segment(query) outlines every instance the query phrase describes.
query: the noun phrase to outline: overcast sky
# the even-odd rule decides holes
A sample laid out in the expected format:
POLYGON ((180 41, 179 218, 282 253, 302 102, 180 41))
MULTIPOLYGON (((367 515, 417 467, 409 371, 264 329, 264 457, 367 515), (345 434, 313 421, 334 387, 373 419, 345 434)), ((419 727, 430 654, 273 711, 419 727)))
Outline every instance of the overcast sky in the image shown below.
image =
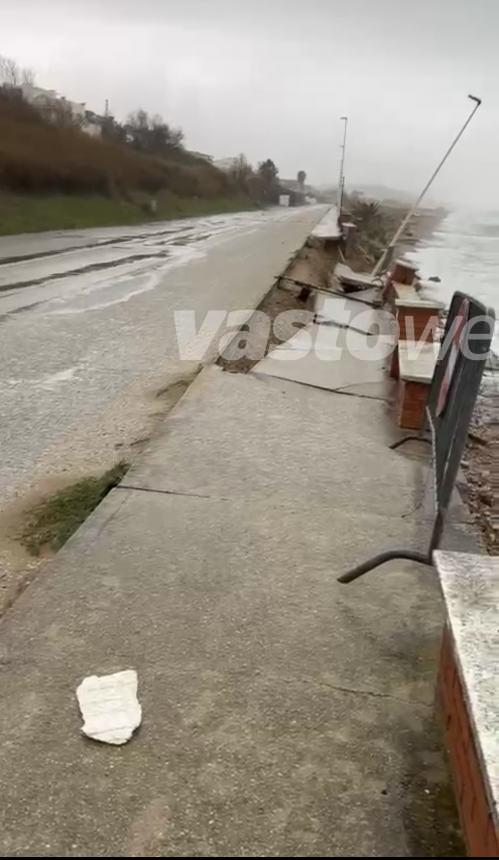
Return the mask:
POLYGON ((162 114, 170 123, 183 127, 188 147, 222 157, 244 152, 253 163, 270 156, 278 165, 281 176, 295 176, 298 169, 305 169, 311 183, 335 182, 339 167, 340 115, 348 114, 350 121, 346 168, 347 186, 369 182, 416 191, 423 183, 472 106, 466 95, 474 92, 484 102, 431 196, 464 205, 495 206, 499 175, 498 139, 499 123, 499 0, 241 0, 4 0, 0 1, 0 51, 35 69, 38 85, 54 88, 73 100, 86 101, 88 108, 103 113, 106 97, 119 120, 137 106, 162 114))

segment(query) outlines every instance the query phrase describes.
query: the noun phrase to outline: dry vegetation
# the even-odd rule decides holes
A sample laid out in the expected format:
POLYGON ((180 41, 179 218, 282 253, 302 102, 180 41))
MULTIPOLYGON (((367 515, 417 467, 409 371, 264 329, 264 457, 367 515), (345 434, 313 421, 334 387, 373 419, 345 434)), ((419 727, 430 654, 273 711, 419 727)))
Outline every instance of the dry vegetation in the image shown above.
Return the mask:
MULTIPOLYGON (((109 115, 99 117, 51 91, 36 88, 33 70, 19 67, 14 59, 0 55, 0 234, 36 230, 132 223, 146 220, 240 210, 278 203, 280 189, 277 166, 268 157, 254 169, 241 154, 229 170, 219 170, 209 158, 190 152, 184 147, 182 130, 172 126, 160 116, 138 109, 121 122, 109 115)), ((307 174, 300 170, 303 184, 307 174)))
POLYGON ((143 111, 135 111, 122 125, 110 117, 102 129, 102 137, 93 137, 84 132, 69 114, 49 108, 44 114, 25 101, 19 86, 2 84, 0 77, 0 234, 22 233, 31 231, 138 223, 156 218, 163 219, 245 210, 276 203, 279 192, 278 170, 270 158, 260 164, 255 171, 242 155, 232 170, 225 173, 208 160, 188 151, 182 146, 182 130, 172 128, 158 116, 149 116, 143 111))
POLYGON ((180 196, 214 197, 230 192, 227 177, 208 162, 196 158, 182 149, 172 149, 168 156, 159 157, 138 152, 126 145, 93 138, 74 127, 60 127, 47 122, 14 91, 0 89, 0 187, 8 191, 26 193, 80 193, 127 197, 135 191, 154 193, 166 188, 180 196))
POLYGON ((100 476, 86 478, 56 493, 33 508, 28 514, 20 539, 31 554, 37 556, 45 550, 56 551, 66 542, 110 491, 119 484, 128 468, 127 463, 121 462, 100 476))

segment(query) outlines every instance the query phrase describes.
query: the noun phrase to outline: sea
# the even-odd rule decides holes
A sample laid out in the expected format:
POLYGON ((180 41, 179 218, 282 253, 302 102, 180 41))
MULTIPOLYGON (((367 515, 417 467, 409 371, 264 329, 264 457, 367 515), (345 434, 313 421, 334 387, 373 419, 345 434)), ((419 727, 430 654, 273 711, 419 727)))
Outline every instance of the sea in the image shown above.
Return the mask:
MULTIPOLYGON (((499 320, 499 211, 475 212, 456 211, 448 214, 438 225, 434 232, 425 239, 421 240, 415 248, 404 255, 417 265, 421 279, 437 277, 441 280, 425 288, 425 294, 445 302, 448 307, 454 290, 459 290, 475 297, 488 307, 493 307, 499 320)), ((499 325, 496 324, 495 335, 492 348, 495 354, 499 356, 499 325)))

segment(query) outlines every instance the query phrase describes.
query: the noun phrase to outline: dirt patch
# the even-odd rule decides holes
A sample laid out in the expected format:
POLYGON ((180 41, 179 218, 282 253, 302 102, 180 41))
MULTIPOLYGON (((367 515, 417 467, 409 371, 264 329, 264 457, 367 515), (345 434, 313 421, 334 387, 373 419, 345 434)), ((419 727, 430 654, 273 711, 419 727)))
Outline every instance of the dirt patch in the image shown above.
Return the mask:
POLYGON ((338 243, 326 242, 310 238, 276 282, 260 304, 247 324, 243 325, 216 362, 227 372, 236 373, 247 373, 274 347, 286 341, 298 330, 313 320, 315 292, 311 288, 327 289, 329 275, 338 259, 338 243), (287 311, 300 312, 292 324, 274 325, 278 316, 287 311), (248 347, 250 336, 254 351, 248 347))
MULTIPOLYGON (((60 499, 68 490, 86 482, 93 470, 101 470, 102 474, 112 472, 116 467, 116 460, 130 462, 143 451, 170 410, 174 407, 201 369, 201 365, 192 363, 187 374, 184 370, 171 378, 168 385, 150 390, 145 396, 145 408, 149 407, 147 421, 141 422, 134 435, 129 434, 123 441, 116 441, 105 454, 96 457, 95 450, 92 457, 81 460, 67 452, 66 467, 37 476, 31 488, 4 507, 0 512, 0 617, 15 601, 24 590, 42 571, 44 566, 53 556, 56 550, 50 547, 51 540, 39 544, 38 555, 33 555, 26 545, 31 542, 29 534, 24 535, 34 511, 42 508, 48 499, 60 499)), ((134 391, 130 402, 123 402, 124 414, 135 407, 137 398, 134 391)), ((114 412, 109 423, 109 434, 121 425, 114 412)), ((73 439, 74 447, 78 452, 78 446, 73 439)), ((36 551, 34 543, 32 549, 36 551)))
POLYGON ((183 374, 171 380, 169 384, 156 392, 156 399, 161 400, 162 414, 165 414, 173 408, 199 373, 203 365, 198 364, 187 374, 183 374))
POLYGON ((121 480, 128 468, 128 464, 121 462, 101 475, 85 478, 49 497, 28 511, 26 523, 19 537, 22 543, 32 555, 38 556, 46 552, 56 552, 65 543, 103 499, 121 480))
POLYGON ((499 482, 499 392, 497 388, 497 381, 487 378, 478 399, 474 414, 466 452, 462 464, 466 477, 466 485, 464 489, 464 496, 471 513, 481 533, 486 551, 493 556, 499 554, 499 495, 497 489, 499 482))

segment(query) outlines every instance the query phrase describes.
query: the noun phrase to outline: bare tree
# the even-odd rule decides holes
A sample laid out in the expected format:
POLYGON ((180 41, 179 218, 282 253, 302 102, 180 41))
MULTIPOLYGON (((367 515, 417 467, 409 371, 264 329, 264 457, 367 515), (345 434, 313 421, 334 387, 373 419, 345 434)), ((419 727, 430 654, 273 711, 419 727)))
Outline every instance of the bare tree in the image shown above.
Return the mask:
POLYGON ((35 86, 35 74, 34 70, 30 67, 22 67, 22 78, 21 83, 25 86, 35 86))
POLYGON ((10 88, 16 88, 25 85, 29 85, 33 86, 35 82, 35 74, 32 68, 26 67, 21 68, 14 59, 6 56, 0 55, 0 84, 10 88))
POLYGON ((248 181, 253 175, 253 169, 251 165, 248 161, 245 155, 242 152, 234 161, 230 169, 229 175, 233 183, 237 186, 247 191, 248 181))
POLYGON ((8 87, 18 87, 21 81, 21 71, 16 61, 12 58, 0 55, 0 83, 8 87))

